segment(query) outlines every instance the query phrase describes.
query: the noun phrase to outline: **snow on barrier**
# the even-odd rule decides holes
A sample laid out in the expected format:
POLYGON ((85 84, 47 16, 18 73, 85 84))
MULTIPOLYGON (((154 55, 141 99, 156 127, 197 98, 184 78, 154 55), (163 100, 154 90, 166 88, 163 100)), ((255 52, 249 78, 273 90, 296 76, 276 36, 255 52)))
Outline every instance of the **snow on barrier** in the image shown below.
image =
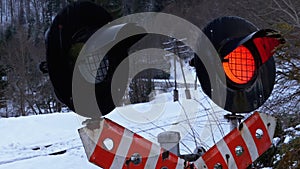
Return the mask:
POLYGON ((121 126, 110 120, 105 118, 100 121, 90 123, 85 127, 78 130, 85 149, 89 161, 105 169, 120 169, 124 168, 137 169, 190 169, 195 168, 202 169, 213 169, 217 168, 228 169, 245 169, 252 163, 270 147, 272 143, 272 139, 275 131, 276 123, 276 119, 266 114, 256 112, 252 115, 222 139, 197 160, 194 163, 188 162, 183 159, 140 136, 121 126))

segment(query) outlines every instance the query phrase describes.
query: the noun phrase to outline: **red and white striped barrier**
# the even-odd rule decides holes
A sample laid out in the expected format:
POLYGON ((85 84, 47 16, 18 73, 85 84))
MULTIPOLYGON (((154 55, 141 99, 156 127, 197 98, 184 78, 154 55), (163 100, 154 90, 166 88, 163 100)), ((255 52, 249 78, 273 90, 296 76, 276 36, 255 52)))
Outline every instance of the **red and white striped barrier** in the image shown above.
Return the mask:
POLYGON ((233 130, 208 151, 193 164, 186 162, 170 152, 166 151, 157 145, 121 126, 108 119, 104 119, 95 124, 79 129, 79 133, 83 143, 89 161, 105 169, 183 169, 194 168, 213 169, 217 168, 228 169, 245 169, 261 155, 271 146, 276 123, 274 118, 265 114, 256 113, 242 123, 237 129, 233 130))
POLYGON ((240 126, 232 131, 210 149, 199 159, 194 164, 199 168, 212 169, 216 168, 229 169, 245 169, 267 150, 271 145, 276 126, 276 122, 275 118, 265 114, 255 112, 254 114, 242 123, 241 122, 240 126))
POLYGON ((181 169, 185 168, 185 162, 176 155, 166 151, 156 144, 151 142, 144 138, 115 123, 108 119, 103 119, 100 123, 100 127, 93 130, 86 127, 79 130, 80 135, 88 157, 89 161, 105 169, 141 169, 145 168, 150 169, 181 169))

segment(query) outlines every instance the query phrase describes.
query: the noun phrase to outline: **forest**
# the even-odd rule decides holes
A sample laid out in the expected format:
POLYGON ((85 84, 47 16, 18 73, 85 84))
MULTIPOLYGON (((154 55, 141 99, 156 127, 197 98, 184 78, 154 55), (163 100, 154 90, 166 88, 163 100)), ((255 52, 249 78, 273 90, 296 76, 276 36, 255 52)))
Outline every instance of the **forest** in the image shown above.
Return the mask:
MULTIPOLYGON (((45 60, 45 41, 44 34, 51 24, 52 20, 61 9, 72 2, 71 0, 2 0, 0 4, 0 77, 0 84, 1 88, 0 95, 1 116, 6 117, 48 113, 60 111, 64 106, 57 101, 47 75, 42 74, 38 69, 39 63, 45 60)), ((300 66, 299 61, 300 31, 300 2, 291 0, 243 1, 235 1, 227 0, 220 2, 216 0, 211 1, 199 0, 164 0, 160 1, 156 0, 96 0, 96 2, 112 12, 115 18, 134 13, 152 11, 170 13, 181 17, 202 28, 210 21, 221 16, 237 16, 242 17, 252 22, 260 28, 269 28, 281 31, 284 37, 287 41, 286 45, 280 50, 280 54, 276 55, 277 72, 276 85, 271 98, 261 109, 265 111, 277 114, 282 114, 299 112, 299 101, 300 91, 299 87, 300 77, 299 72, 300 66)))

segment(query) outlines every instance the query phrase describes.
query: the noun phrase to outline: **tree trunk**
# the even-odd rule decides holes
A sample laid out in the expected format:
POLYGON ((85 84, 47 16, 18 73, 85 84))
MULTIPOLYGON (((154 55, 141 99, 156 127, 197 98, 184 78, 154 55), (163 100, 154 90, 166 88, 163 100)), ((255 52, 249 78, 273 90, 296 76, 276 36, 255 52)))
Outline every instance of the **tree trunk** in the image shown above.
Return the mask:
POLYGON ((0 11, 1 9, 0 18, 0 22, 2 25, 3 21, 3 8, 4 10, 3 6, 3 2, 1 0, 0 5, 0 11))
POLYGON ((25 0, 25 6, 26 20, 26 24, 27 22, 29 26, 28 27, 28 36, 31 36, 32 30, 32 28, 34 24, 32 21, 32 19, 30 7, 30 0, 25 0))
POLYGON ((14 11, 13 4, 14 6, 13 0, 10 0, 10 13, 11 25, 14 25, 14 19, 15 21, 14 15, 14 11))
POLYGON ((18 23, 19 25, 23 25, 26 24, 25 16, 24 5, 24 0, 19 0, 19 10, 18 23))

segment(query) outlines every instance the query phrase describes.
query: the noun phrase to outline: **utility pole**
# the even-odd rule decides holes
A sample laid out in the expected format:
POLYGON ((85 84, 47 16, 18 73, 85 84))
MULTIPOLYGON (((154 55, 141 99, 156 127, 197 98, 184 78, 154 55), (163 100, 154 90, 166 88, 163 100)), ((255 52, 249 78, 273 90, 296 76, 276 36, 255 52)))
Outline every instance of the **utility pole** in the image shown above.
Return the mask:
POLYGON ((179 57, 179 61, 183 78, 184 79, 186 99, 191 99, 191 97, 187 84, 183 68, 183 64, 182 59, 181 59, 183 55, 189 53, 190 51, 191 50, 187 49, 188 46, 183 44, 183 40, 184 41, 188 40, 185 38, 180 39, 172 38, 166 42, 163 42, 164 50, 166 51, 173 52, 164 56, 169 57, 174 56, 173 62, 174 70, 174 85, 175 87, 173 91, 174 94, 173 97, 174 102, 179 100, 179 95, 177 87, 177 65, 176 67, 177 61, 177 56, 179 57))

